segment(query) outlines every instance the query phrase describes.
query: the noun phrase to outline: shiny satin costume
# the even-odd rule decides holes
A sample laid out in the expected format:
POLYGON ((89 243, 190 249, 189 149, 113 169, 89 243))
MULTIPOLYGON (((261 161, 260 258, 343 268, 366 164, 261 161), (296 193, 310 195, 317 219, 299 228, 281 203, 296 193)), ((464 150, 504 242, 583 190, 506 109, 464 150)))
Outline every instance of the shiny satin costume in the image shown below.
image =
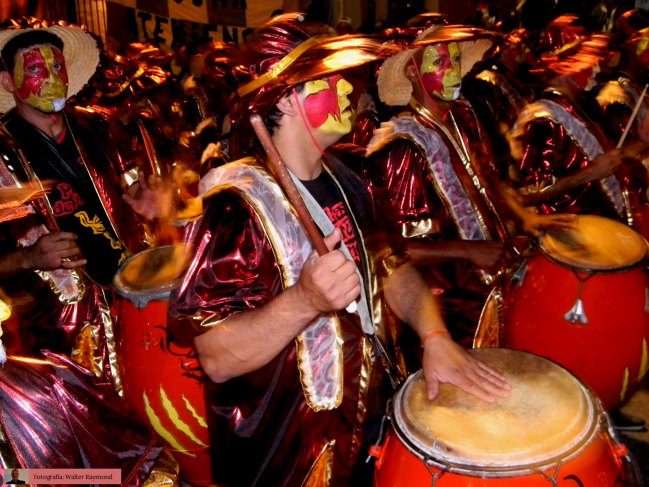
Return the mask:
MULTIPOLYGON (((548 89, 543 93, 542 98, 527 107, 521 112, 512 132, 512 153, 516 161, 515 166, 509 175, 513 177, 512 184, 524 192, 538 192, 553 184, 554 180, 586 168, 595 157, 613 148, 613 145, 601 130, 573 101, 554 89, 548 89)), ((595 214, 624 221, 630 216, 630 203, 618 179, 614 175, 597 181, 588 183, 547 203, 539 205, 539 211, 543 213, 578 213, 595 214)))
MULTIPOLYGON (((617 79, 607 82, 599 91, 596 98, 602 110, 600 119, 607 134, 615 141, 619 141, 622 136, 631 117, 633 111, 643 90, 627 76, 622 74, 617 79)), ((616 175, 624 189, 628 191, 631 206, 634 210, 634 217, 633 226, 637 229, 638 218, 646 219, 647 191, 649 184, 649 175, 642 162, 634 159, 627 159, 621 167, 616 171, 616 175), (642 215, 637 212, 641 209, 642 215)), ((633 122, 626 137, 626 143, 639 139, 637 124, 633 122)), ((646 117, 648 108, 645 102, 640 108, 637 114, 636 122, 642 117, 646 117)), ((641 153, 641 157, 647 157, 647 149, 641 153)), ((642 230, 643 235, 647 237, 646 233, 642 230)))
MULTIPOLYGON (((0 373, 0 425, 2 432, 0 439, 0 464, 5 468, 61 469, 82 468, 121 469, 123 486, 165 485, 155 480, 158 474, 153 466, 162 453, 162 447, 146 428, 125 415, 120 408, 119 400, 108 384, 97 384, 92 374, 61 355, 47 353, 44 360, 10 356, 0 373)), ((62 486, 66 482, 55 482, 62 486)))
MULTIPOLYGON (((444 125, 427 110, 412 100, 407 110, 390 120, 391 131, 384 130, 368 147, 368 160, 363 171, 370 182, 376 199, 389 207, 386 211, 399 226, 403 237, 436 240, 491 240, 501 238, 501 221, 489 183, 493 173, 492 158, 486 139, 471 107, 464 101, 456 101, 444 125)), ((467 327, 475 327, 488 288, 484 285, 490 283, 490 277, 483 274, 481 283, 467 261, 458 260, 436 265, 423 273, 432 279, 432 284, 448 291, 445 299, 453 301, 456 294, 460 296, 455 304, 447 301, 446 306, 456 307, 459 313, 468 317, 467 327)))
MULTIPOLYGON (((115 360, 113 319, 110 314, 110 281, 99 284, 84 270, 53 270, 23 273, 4 280, 1 286, 11 298, 13 312, 18 318, 23 340, 21 353, 37 354, 42 348, 72 356, 76 361, 100 376, 111 378, 119 391, 120 383, 115 360)), ((115 234, 123 247, 124 254, 144 249, 148 236, 132 211, 121 197, 122 177, 126 181, 135 171, 128 166, 133 164, 117 153, 109 132, 95 123, 88 113, 81 109, 67 108, 66 113, 68 137, 72 136, 81 156, 81 164, 93 186, 84 190, 95 191, 115 234)), ((21 182, 40 183, 31 166, 30 160, 47 160, 52 167, 62 163, 54 141, 20 117, 12 110, 3 116, 2 148, 8 162, 0 168, 0 184, 5 187, 12 187, 21 182)), ((43 234, 58 229, 50 203, 44 197, 27 205, 32 214, 4 223, 2 247, 8 251, 33 243, 43 234)), ((93 248, 81 249, 87 259, 105 259, 93 248)))
MULTIPOLYGON (((346 206, 361 235, 363 288, 357 315, 344 311, 319 317, 272 361, 260 369, 220 384, 210 382, 207 386, 215 481, 226 485, 289 486, 313 485, 322 486, 369 485, 370 474, 358 474, 357 467, 366 468, 364 460, 369 442, 376 441, 375 431, 386 400, 392 393, 376 350, 387 348, 394 358, 394 322, 378 292, 379 279, 402 263, 404 257, 393 253, 386 245, 386 236, 376 232, 376 219, 361 181, 336 159, 329 158, 328 170, 342 190, 346 206), (376 338, 384 345, 376 347, 376 338)), ((197 249, 193 262, 170 301, 169 325, 176 340, 185 343, 236 313, 256 309, 297 281, 302 265, 313 249, 275 180, 254 159, 248 158, 213 169, 200 182, 207 205, 202 220, 196 222, 190 239, 197 249)), ((297 181, 308 208, 325 235, 331 232, 332 224, 308 191, 297 181)))

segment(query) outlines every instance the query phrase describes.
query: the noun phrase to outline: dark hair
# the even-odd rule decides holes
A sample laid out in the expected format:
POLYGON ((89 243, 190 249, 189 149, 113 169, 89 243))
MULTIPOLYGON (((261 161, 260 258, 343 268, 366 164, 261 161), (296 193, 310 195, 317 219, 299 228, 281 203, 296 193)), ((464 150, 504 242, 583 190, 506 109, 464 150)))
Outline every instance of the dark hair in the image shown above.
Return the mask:
POLYGON ((3 48, 0 54, 1 62, 0 70, 5 70, 11 73, 15 66, 15 56, 18 50, 40 44, 51 44, 63 51, 64 44, 61 38, 55 34, 41 29, 34 29, 18 35, 9 40, 3 48))

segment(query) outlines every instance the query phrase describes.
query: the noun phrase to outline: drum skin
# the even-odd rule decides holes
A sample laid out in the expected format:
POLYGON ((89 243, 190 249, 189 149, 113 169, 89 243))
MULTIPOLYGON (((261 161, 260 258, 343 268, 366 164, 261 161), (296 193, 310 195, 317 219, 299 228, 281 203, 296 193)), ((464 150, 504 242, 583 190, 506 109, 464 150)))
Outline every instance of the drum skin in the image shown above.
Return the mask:
MULTIPOLYGON (((169 341, 166 326, 169 291, 151 290, 151 301, 145 298, 146 291, 140 289, 135 293, 116 285, 119 296, 114 306, 114 310, 119 318, 118 355, 121 368, 124 400, 137 417, 149 425, 165 443, 180 466, 180 478, 193 485, 200 486, 212 484, 211 462, 203 383, 206 379, 198 361, 196 351, 192 348, 181 348, 169 341)), ((130 264, 127 260, 120 272, 130 264)))
POLYGON ((526 272, 521 282, 514 282, 506 294, 501 346, 530 352, 547 358, 563 366, 586 383, 602 401, 608 411, 614 410, 626 402, 642 384, 647 372, 647 344, 649 340, 649 315, 646 310, 648 279, 643 265, 625 271, 601 273, 575 273, 573 269, 554 262, 542 254, 528 259, 526 272), (563 317, 574 305, 579 295, 579 282, 577 275, 584 280, 581 295, 584 313, 588 320, 587 324, 569 322, 563 317))

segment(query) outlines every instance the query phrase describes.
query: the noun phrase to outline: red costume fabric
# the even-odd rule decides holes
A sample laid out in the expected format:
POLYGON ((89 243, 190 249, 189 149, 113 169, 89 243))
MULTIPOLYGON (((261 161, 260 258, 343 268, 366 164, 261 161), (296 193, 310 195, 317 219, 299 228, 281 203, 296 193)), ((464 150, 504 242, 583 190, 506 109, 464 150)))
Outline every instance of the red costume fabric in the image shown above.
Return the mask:
MULTIPOLYGON (((523 191, 537 192, 548 186, 552 185, 554 180, 577 172, 589 166, 596 155, 602 154, 614 146, 601 129, 577 104, 556 90, 547 90, 539 103, 548 100, 556 105, 537 108, 537 104, 530 105, 521 114, 514 129, 514 155, 516 160, 513 175, 512 184, 523 191)), ((587 183, 549 202, 539 205, 538 210, 543 213, 577 213, 594 214, 616 219, 625 219, 625 210, 619 182, 614 177, 605 181, 601 180, 587 183), (605 182, 611 188, 605 189, 605 182)))
POLYGON ((4 468, 60 469, 83 468, 121 469, 123 486, 142 486, 163 448, 147 429, 126 416, 120 406, 119 399, 107 384, 97 384, 91 373, 59 355, 47 353, 44 361, 11 356, 0 372, 0 425, 4 431, 0 445, 0 462, 4 468))
POLYGON ((10 162, 2 170, 2 186, 14 186, 16 182, 33 183, 39 177, 31 160, 56 172, 67 165, 76 169, 77 179, 63 171, 57 179, 57 203, 36 200, 32 205, 34 212, 21 218, 3 223, 3 251, 12 251, 45 231, 58 230, 60 218, 78 218, 78 228, 86 231, 87 239, 78 241, 88 265, 80 272, 57 270, 47 274, 53 278, 47 281, 35 272, 22 273, 3 280, 2 287, 9 297, 14 315, 18 320, 22 344, 17 351, 27 354, 38 354, 42 348, 70 355, 99 376, 113 377, 119 387, 115 364, 112 322, 109 309, 111 297, 110 285, 114 274, 129 252, 136 252, 145 248, 148 236, 142 223, 122 198, 121 177, 133 163, 116 151, 110 132, 82 110, 69 109, 66 114, 66 135, 82 156, 77 160, 71 159, 68 153, 59 151, 55 141, 11 111, 3 116, 3 152, 10 162), (88 222, 72 208, 75 203, 82 203, 92 198, 96 214, 89 215, 88 222), (68 290, 67 295, 60 290, 64 288, 68 290), (69 200, 64 199, 69 195, 75 196, 69 200), (73 205, 66 211, 65 205, 73 205))
MULTIPOLYGON (((317 410, 307 404, 298 368, 300 349, 291 344, 269 363, 260 369, 220 384, 210 382, 206 385, 210 411, 215 481, 226 485, 301 486, 307 478, 318 485, 368 485, 371 478, 363 461, 369 443, 376 439, 376 428, 383 412, 381 408, 391 391, 370 340, 362 331, 358 315, 343 311, 332 316, 338 324, 338 335, 342 349, 342 396, 339 406, 317 410)), ((203 218, 195 224, 190 241, 196 246, 195 257, 179 288, 171 295, 169 317, 172 334, 182 344, 237 312, 252 310, 266 304, 286 286, 285 275, 293 272, 281 258, 277 247, 269 236, 278 230, 269 223, 250 192, 242 189, 243 180, 235 181, 228 188, 209 197, 203 218)), ((385 235, 372 230, 367 224, 376 226, 376 219, 361 181, 338 161, 330 160, 334 180, 341 185, 348 212, 363 236, 361 274, 379 276, 403 261, 403 257, 387 252, 385 235), (374 252, 375 247, 383 250, 382 254, 374 252), (380 261, 373 260, 376 255, 382 255, 380 261)), ((390 325, 390 314, 367 277, 364 281, 374 318, 379 319, 384 329, 376 334, 383 339, 395 332, 390 325)), ((269 185, 260 192, 267 195, 277 191, 276 184, 263 169, 249 159, 212 170, 219 172, 246 165, 269 185)), ((291 243, 291 236, 279 229, 278 234, 291 243)), ((301 246, 306 237, 298 235, 295 240, 301 246)), ((280 190, 269 201, 275 201, 280 190)))
MULTIPOLYGON (((384 207, 392 222, 397 223, 404 237, 436 240, 487 240, 498 239, 501 231, 500 219, 490 181, 494 176, 491 151, 484 133, 470 106, 465 101, 456 101, 444 124, 437 120, 426 110, 412 101, 410 106, 398 117, 391 120, 393 131, 385 131, 368 146, 368 160, 362 170, 377 201, 384 207)), ((468 261, 457 260, 436 265, 423 272, 432 280, 431 284, 445 290, 446 312, 450 315, 449 322, 466 327, 471 335, 489 289, 480 282, 468 261), (469 321, 462 323, 461 314, 469 321)))

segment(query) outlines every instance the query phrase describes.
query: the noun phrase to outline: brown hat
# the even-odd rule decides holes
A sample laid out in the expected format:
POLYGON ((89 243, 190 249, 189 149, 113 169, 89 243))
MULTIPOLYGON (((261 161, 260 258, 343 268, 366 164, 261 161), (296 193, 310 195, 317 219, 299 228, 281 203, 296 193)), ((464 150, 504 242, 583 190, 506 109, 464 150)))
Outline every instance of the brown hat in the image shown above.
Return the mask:
POLYGON ((497 34, 480 28, 458 25, 433 25, 421 33, 414 42, 405 46, 395 55, 385 60, 380 69, 377 82, 379 97, 385 104, 393 106, 403 106, 408 103, 412 94, 412 84, 405 73, 405 67, 417 50, 431 45, 454 42, 458 44, 462 59, 461 64, 461 73, 462 77, 472 70, 475 64, 483 59, 486 53, 495 46, 497 34))
MULTIPOLYGON (((6 46, 7 42, 20 35, 38 29, 42 29, 59 37, 63 43, 63 52, 65 59, 69 82, 68 87, 68 97, 75 95, 83 88, 94 73, 99 62, 99 51, 96 41, 90 33, 78 27, 60 24, 48 26, 45 22, 32 28, 11 28, 0 31, 0 51, 6 46)), ((0 86, 0 112, 7 112, 15 106, 14 95, 0 86)))

